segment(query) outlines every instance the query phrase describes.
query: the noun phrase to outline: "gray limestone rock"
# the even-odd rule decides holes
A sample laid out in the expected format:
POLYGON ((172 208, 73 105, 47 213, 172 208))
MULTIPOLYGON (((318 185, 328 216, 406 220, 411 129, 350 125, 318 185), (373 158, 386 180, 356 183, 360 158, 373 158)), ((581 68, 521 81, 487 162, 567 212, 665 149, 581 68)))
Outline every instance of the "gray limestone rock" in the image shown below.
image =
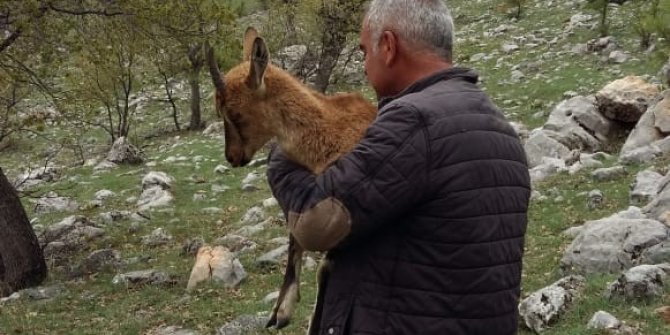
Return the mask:
POLYGON ((658 221, 642 218, 638 218, 641 214, 637 211, 627 211, 602 219, 585 223, 583 229, 565 251, 560 263, 564 273, 577 273, 581 274, 600 273, 617 273, 640 264, 640 256, 646 250, 656 245, 669 240, 670 236, 670 229, 658 221))
POLYGON ((614 282, 610 283, 605 295, 610 298, 617 296, 632 300, 660 297, 664 294, 664 284, 670 271, 670 264, 664 263, 656 265, 641 265, 631 268, 625 272, 614 282))
POLYGON ((578 296, 585 285, 585 279, 580 276, 568 276, 547 287, 540 289, 521 301, 519 305, 519 314, 526 327, 537 333, 544 331, 560 318, 578 296))

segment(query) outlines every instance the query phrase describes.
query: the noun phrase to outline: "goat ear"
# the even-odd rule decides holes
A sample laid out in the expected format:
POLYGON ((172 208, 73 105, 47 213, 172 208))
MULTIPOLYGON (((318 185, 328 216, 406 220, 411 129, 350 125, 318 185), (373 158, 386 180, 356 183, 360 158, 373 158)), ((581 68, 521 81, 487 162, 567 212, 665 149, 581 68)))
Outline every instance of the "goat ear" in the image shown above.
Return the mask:
POLYGON ((243 61, 249 61, 251 57, 252 49, 255 39, 259 36, 258 33, 255 28, 251 27, 248 27, 245 32, 243 40, 243 61))
POLYGON ((263 39, 259 37, 256 37, 253 43, 248 81, 249 86, 253 89, 257 89, 262 88, 263 84, 263 77, 269 61, 269 55, 267 47, 263 39))

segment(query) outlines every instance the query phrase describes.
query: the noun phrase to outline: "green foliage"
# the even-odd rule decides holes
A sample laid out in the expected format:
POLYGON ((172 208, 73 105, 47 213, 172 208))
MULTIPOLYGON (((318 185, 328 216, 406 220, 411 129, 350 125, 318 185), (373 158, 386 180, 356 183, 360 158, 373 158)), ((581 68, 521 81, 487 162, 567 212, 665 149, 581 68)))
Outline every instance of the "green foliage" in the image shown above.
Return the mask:
POLYGON ((510 14, 512 18, 519 19, 521 18, 523 8, 526 4, 528 0, 504 0, 503 3, 503 8, 507 10, 508 9, 513 9, 513 10, 510 14))
POLYGON ((600 17, 599 26, 599 32, 602 37, 609 35, 609 24, 608 20, 609 6, 609 0, 588 0, 588 7, 595 10, 599 13, 600 17))
POLYGON ((634 19, 632 22, 633 29, 640 39, 640 47, 646 49, 651 45, 654 34, 665 38, 670 36, 668 33, 670 30, 670 0, 634 0, 631 5, 631 9, 634 19))

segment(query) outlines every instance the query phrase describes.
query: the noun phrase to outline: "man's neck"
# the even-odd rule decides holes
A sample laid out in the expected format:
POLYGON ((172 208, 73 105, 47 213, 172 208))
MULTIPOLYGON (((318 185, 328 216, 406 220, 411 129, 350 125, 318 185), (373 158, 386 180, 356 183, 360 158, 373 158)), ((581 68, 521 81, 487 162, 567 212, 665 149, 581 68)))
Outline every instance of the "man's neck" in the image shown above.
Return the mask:
POLYGON ((437 72, 449 69, 453 67, 452 63, 436 57, 418 57, 414 58, 406 58, 404 62, 398 65, 403 67, 402 70, 398 71, 397 84, 395 88, 395 94, 400 93, 408 87, 417 82, 437 72))

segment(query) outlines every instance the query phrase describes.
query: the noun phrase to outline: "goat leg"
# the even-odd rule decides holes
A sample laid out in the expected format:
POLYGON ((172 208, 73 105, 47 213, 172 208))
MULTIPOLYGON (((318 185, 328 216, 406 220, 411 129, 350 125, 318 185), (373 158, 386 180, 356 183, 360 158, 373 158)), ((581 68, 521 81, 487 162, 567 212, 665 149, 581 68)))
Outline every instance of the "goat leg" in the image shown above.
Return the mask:
POLYGON ((282 329, 288 325, 298 303, 300 299, 299 289, 302 260, 304 249, 297 243, 291 234, 289 240, 288 261, 284 276, 284 280, 280 290, 278 298, 271 315, 270 320, 266 323, 266 328, 274 327, 277 329, 282 329))

